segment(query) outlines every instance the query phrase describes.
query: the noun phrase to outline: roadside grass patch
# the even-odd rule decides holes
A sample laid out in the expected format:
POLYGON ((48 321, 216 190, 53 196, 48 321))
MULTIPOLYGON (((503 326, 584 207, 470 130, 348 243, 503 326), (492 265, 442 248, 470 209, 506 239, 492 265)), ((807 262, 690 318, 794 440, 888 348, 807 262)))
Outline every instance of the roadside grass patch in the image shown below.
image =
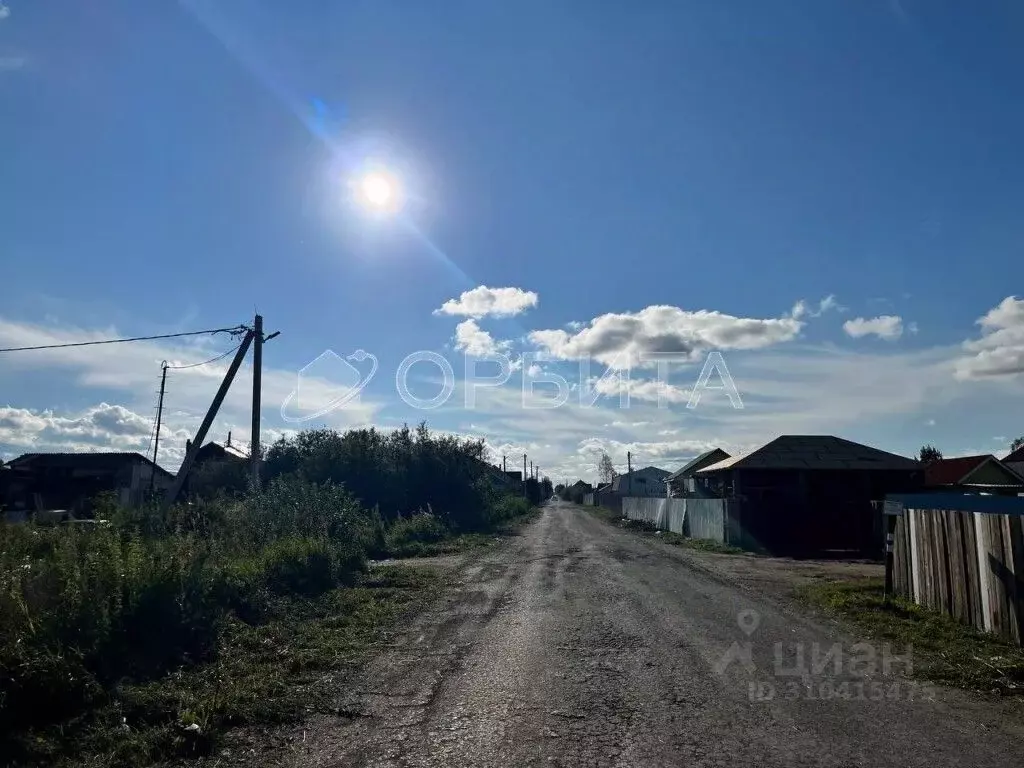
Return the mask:
POLYGON ((753 554, 735 546, 708 539, 691 538, 672 532, 663 532, 658 538, 668 544, 694 550, 719 554, 734 554, 754 556, 753 554))
POLYGON ((18 753, 25 764, 133 766, 176 758, 195 758, 215 751, 229 730, 238 726, 294 723, 314 713, 334 713, 346 677, 382 639, 386 630, 409 608, 433 597, 440 578, 434 569, 419 567, 375 566, 353 586, 335 589, 313 597, 269 594, 260 620, 250 623, 232 614, 220 627, 217 658, 201 663, 182 667, 150 682, 124 682, 104 695, 91 710, 72 721, 29 730, 18 739, 18 753))
POLYGON ((402 531, 400 536, 392 536, 395 526, 386 533, 388 557, 396 559, 433 557, 454 554, 493 546, 505 538, 516 535, 520 530, 541 515, 541 509, 525 503, 512 505, 513 515, 493 524, 490 530, 483 532, 471 532, 454 535, 447 531, 440 538, 431 531, 426 537, 418 538, 418 526, 410 525, 402 531))
POLYGON ((907 646, 912 646, 913 676, 953 687, 1005 694, 1024 694, 1024 649, 1009 644, 997 637, 961 624, 949 617, 897 597, 887 605, 884 600, 884 582, 879 579, 859 579, 850 581, 830 580, 797 588, 797 595, 800 599, 856 626, 872 638, 892 644, 893 653, 902 654, 907 646))

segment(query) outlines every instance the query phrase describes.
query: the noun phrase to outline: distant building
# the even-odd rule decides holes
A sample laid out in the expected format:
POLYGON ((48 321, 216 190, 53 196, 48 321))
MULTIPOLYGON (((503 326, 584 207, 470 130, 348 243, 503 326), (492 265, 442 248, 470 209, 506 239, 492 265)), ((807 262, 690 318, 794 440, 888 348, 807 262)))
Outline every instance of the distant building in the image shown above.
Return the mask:
POLYGON ((723 449, 715 448, 701 454, 670 475, 665 479, 666 487, 666 496, 670 498, 679 498, 702 496, 698 489, 695 478, 697 471, 730 457, 723 449))
POLYGON ((1024 479, 1005 463, 990 455, 977 455, 938 460, 925 465, 925 487, 935 490, 958 490, 979 493, 1015 496, 1024 491, 1024 479))
MULTIPOLYGON (((232 434, 229 430, 226 442, 222 444, 212 441, 202 446, 197 453, 193 466, 195 468, 211 462, 243 463, 249 461, 249 453, 232 443, 232 434)), ((186 453, 191 450, 192 444, 191 440, 186 440, 186 453)))
POLYGON ((665 496, 664 480, 671 474, 666 470, 652 466, 634 470, 615 477, 611 484, 611 492, 620 496, 640 497, 665 496))
POLYGON ((27 517, 42 511, 63 510, 70 517, 90 517, 93 512, 91 501, 101 493, 113 493, 116 502, 124 506, 137 506, 147 499, 151 488, 156 495, 169 488, 175 476, 138 452, 97 452, 93 453, 27 453, 11 461, 3 472, 10 474, 3 484, 4 504, 10 511, 22 511, 27 517))
MULTIPOLYGON (((212 496, 222 491, 229 492, 238 492, 248 487, 249 481, 249 452, 232 442, 232 434, 229 430, 226 442, 222 443, 212 441, 205 444, 198 450, 188 476, 183 484, 182 493, 186 496, 212 496)), ((186 439, 186 453, 192 449, 193 443, 186 439)))

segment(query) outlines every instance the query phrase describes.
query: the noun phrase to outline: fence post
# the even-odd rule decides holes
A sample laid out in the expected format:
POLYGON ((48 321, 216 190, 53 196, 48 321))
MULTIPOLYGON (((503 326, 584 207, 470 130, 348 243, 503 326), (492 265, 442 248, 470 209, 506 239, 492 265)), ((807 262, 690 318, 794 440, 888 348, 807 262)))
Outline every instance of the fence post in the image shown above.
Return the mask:
POLYGON ((894 555, 894 538, 895 530, 898 518, 895 514, 885 514, 886 527, 885 548, 885 573, 884 602, 889 603, 892 597, 893 587, 894 555))

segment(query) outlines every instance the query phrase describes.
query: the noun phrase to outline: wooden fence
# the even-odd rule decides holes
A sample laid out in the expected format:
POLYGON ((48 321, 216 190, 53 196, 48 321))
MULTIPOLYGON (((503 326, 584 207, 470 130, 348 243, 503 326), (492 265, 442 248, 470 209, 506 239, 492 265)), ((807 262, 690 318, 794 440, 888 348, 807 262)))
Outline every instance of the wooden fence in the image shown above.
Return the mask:
POLYGON ((924 494, 887 497, 888 511, 898 513, 894 539, 894 588, 897 593, 921 605, 954 617, 961 622, 1022 645, 1024 633, 1024 499, 953 494, 924 494))

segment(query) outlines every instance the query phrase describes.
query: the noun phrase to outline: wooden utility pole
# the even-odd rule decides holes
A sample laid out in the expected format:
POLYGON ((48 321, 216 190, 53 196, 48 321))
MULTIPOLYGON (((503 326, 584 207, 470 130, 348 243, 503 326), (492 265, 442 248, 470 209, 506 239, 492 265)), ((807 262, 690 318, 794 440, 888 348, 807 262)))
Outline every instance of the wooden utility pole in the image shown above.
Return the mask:
POLYGON ((628 490, 630 497, 632 494, 632 481, 631 456, 631 452, 627 452, 627 464, 628 490))
POLYGON ((248 351, 249 347, 253 340, 254 331, 248 330, 217 392, 211 405, 190 446, 172 485, 166 493, 163 504, 166 509, 175 502, 190 471, 197 455, 237 372, 248 351))
POLYGON ((250 463, 251 485, 254 490, 259 488, 260 482, 259 474, 260 464, 260 436, 261 420, 260 416, 261 402, 262 350, 264 341, 263 328, 263 317, 257 313, 254 318, 253 339, 253 380, 251 430, 250 463))
POLYGON ((523 455, 523 495, 525 499, 527 496, 527 455, 525 452, 523 455))
POLYGON ((162 371, 161 382, 159 394, 152 461, 154 465, 151 469, 151 474, 149 491, 152 493, 155 486, 155 476, 162 419, 162 414, 168 365, 166 360, 161 363, 162 371))
POLYGON ((503 472, 507 472, 507 457, 508 456, 504 455, 502 456, 502 460, 503 472))

